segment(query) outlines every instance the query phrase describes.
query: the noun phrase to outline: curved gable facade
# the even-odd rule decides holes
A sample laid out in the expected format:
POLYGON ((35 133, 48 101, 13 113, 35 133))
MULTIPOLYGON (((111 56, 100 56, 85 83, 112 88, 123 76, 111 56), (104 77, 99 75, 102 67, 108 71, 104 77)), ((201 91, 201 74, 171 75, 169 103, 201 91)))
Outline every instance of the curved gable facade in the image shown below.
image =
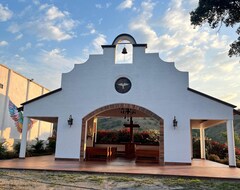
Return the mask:
MULTIPOLYGON (((163 163, 191 163, 192 153, 192 145, 191 128, 196 127, 209 127, 211 123, 228 122, 229 134, 232 130, 233 110, 234 106, 194 91, 189 88, 188 72, 182 72, 176 69, 174 63, 165 62, 159 58, 158 53, 145 53, 146 44, 137 44, 135 40, 132 36, 125 34, 121 34, 114 40, 112 45, 107 45, 103 46, 103 54, 97 55, 90 55, 88 60, 84 63, 75 65, 72 71, 62 74, 61 90, 30 102, 23 103, 24 107, 25 124, 29 118, 57 118, 58 131, 57 132, 57 144, 55 156, 57 158, 81 159, 79 158, 85 154, 80 153, 85 151, 87 144, 86 135, 81 133, 87 133, 83 127, 87 127, 85 122, 84 117, 95 110, 110 105, 136 105, 151 111, 158 116, 163 119, 164 139, 164 146, 160 152, 164 150, 164 154, 163 163), (118 41, 123 41, 125 40, 131 41, 133 47, 132 56, 133 60, 131 64, 116 64, 116 45, 118 41), (121 77, 128 78, 131 82, 131 87, 129 91, 125 93, 119 93, 115 88, 116 82, 121 77), (70 128, 67 122, 70 115, 73 117, 73 124, 70 128), (173 127, 173 122, 174 116, 178 121, 177 127, 173 127)), ((24 135, 23 137, 21 152, 20 156, 25 157, 24 146, 24 135)), ((123 91, 128 84, 123 82, 119 84, 123 91)), ((234 142, 230 142, 230 146, 234 146, 234 142)), ((111 109, 116 110, 116 106, 111 109)))

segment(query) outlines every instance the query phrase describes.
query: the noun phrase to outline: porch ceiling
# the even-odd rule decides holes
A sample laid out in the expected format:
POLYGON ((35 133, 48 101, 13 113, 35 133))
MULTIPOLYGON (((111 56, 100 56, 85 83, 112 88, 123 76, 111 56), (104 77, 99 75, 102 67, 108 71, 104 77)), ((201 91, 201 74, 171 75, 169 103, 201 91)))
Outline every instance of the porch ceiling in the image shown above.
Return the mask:
POLYGON ((223 120, 208 120, 201 119, 197 120, 191 120, 191 128, 194 129, 199 129, 201 124, 202 124, 203 128, 207 128, 215 126, 223 123, 227 121, 223 120))
POLYGON ((33 119, 44 121, 53 123, 57 123, 58 121, 58 117, 30 117, 33 119))

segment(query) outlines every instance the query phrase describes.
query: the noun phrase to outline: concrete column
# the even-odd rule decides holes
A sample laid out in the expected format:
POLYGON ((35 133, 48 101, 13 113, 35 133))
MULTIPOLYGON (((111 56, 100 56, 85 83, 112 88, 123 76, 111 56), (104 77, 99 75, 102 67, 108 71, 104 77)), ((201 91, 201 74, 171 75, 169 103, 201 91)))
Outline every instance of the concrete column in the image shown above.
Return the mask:
POLYGON ((4 139, 3 135, 3 131, 5 126, 5 122, 6 116, 7 118, 6 112, 8 112, 7 104, 8 102, 9 88, 10 90, 11 76, 12 70, 10 69, 8 69, 8 77, 6 86, 6 90, 4 103, 3 110, 2 121, 1 125, 0 138, 3 139, 4 139))
POLYGON ((235 150, 235 144, 234 133, 233 120, 227 120, 227 134, 228 150, 229 166, 230 167, 236 167, 236 163, 235 150))
MULTIPOLYGON (((40 128, 41 128, 41 125, 42 124, 40 120, 38 121, 38 134, 37 134, 37 138, 39 138, 40 135, 40 128)), ((43 89, 41 90, 41 95, 43 95, 44 94, 44 87, 41 87, 43 89)), ((50 134, 51 134, 51 129, 50 129, 50 134)), ((52 125, 51 125, 52 126, 52 125)), ((50 128, 51 128, 51 127, 50 128)))
POLYGON ((23 124, 22 133, 21 144, 20 149, 19 158, 25 158, 26 153, 27 137, 28 126, 30 119, 28 117, 24 117, 23 124))
MULTIPOLYGON (((29 79, 27 79, 27 83, 26 96, 25 101, 28 101, 29 99, 29 92, 30 84, 31 80, 29 79)), ((28 134, 28 138, 26 139, 30 140, 31 136, 31 129, 30 129, 28 134)))
POLYGON ((94 120, 96 124, 95 126, 94 135, 94 143, 98 142, 97 141, 97 133, 98 123, 98 119, 97 116, 94 120))
POLYGON ((200 145, 201 155, 201 159, 206 159, 205 150, 205 130, 202 123, 201 125, 200 123, 200 145))

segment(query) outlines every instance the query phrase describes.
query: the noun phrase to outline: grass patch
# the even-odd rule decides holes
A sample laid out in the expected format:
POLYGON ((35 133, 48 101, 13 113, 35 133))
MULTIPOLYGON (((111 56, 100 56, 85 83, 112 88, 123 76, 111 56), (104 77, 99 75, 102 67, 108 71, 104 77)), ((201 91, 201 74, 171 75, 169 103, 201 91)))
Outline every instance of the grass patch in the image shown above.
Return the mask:
POLYGON ((95 175, 88 175, 90 176, 86 177, 86 180, 100 184, 104 183, 103 182, 106 178, 106 177, 95 175))
POLYGON ((110 176, 109 175, 108 180, 111 180, 115 182, 134 182, 135 180, 135 178, 127 176, 110 176))

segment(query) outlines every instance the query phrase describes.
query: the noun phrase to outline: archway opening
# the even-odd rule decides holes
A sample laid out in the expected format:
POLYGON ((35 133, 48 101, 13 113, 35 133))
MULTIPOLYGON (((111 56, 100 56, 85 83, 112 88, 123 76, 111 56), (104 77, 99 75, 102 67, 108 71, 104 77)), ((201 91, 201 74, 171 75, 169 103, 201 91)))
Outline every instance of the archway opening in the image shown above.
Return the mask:
POLYGON ((154 162, 164 165, 164 142, 163 119, 146 108, 131 104, 112 104, 97 109, 85 116, 82 121, 81 153, 80 157, 83 160, 111 160, 120 157, 138 162, 154 162))

